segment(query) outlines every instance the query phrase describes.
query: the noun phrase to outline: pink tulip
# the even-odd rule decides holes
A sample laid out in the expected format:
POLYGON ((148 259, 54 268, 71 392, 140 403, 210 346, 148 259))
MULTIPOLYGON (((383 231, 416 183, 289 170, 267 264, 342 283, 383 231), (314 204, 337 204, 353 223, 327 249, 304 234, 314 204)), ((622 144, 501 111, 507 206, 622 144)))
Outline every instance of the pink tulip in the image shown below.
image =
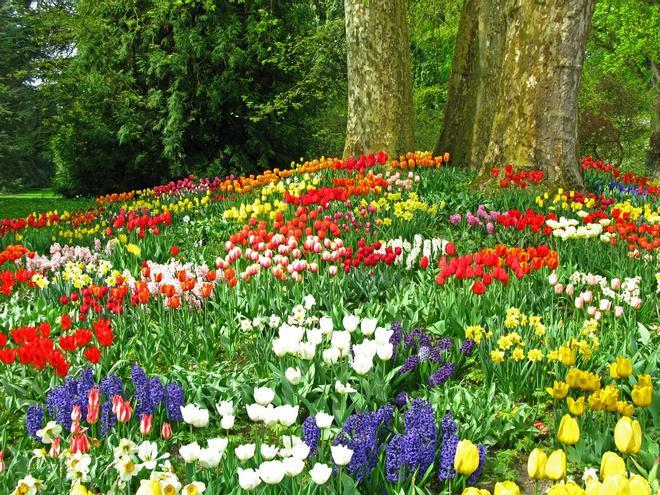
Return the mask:
POLYGON ((153 416, 149 414, 143 414, 140 421, 140 425, 139 430, 142 435, 147 435, 151 433, 153 425, 153 416))
POLYGON ((556 273, 554 272, 552 273, 551 273, 548 279, 550 287, 551 286, 555 286, 558 282, 558 277, 556 273))
POLYGON ((614 310, 614 314, 616 318, 620 318, 623 314, 624 312, 624 308, 621 306, 616 306, 614 310))
POLYGON ((52 443, 48 454, 51 458, 58 458, 61 452, 61 439, 59 438, 55 438, 52 443))
POLYGON ((164 422, 161 428, 161 435, 163 439, 170 439, 172 436, 172 430, 171 426, 169 422, 164 422))
POLYGON ((563 284, 558 283, 554 286, 554 290, 555 294, 559 295, 563 293, 564 288, 563 284))

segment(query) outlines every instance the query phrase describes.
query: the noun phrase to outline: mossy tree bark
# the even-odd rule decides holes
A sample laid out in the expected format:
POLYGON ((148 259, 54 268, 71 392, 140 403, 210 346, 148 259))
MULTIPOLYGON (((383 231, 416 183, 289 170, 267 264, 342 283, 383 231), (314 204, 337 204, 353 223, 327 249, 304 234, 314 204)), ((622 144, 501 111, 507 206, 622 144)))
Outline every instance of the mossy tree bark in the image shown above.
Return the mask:
POLYGON ((596 0, 465 0, 459 29, 450 82, 443 129, 435 151, 452 153, 452 162, 482 170, 484 177, 492 168, 511 164, 518 168, 541 168, 551 182, 580 187, 582 182, 577 139, 577 101, 586 41, 596 0))
POLYGON ((384 150, 392 156, 411 151, 414 143, 412 96, 412 77, 410 63, 408 33, 406 17, 405 0, 345 0, 345 13, 348 80, 348 108, 346 138, 344 152, 345 157, 384 150))

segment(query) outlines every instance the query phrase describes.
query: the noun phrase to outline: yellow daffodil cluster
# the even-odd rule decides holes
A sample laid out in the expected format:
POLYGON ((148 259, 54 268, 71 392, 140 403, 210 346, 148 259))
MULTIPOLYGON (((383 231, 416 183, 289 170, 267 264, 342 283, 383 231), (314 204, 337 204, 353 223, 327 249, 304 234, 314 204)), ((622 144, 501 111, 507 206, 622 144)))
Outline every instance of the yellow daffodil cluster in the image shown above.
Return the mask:
POLYGON ((36 273, 31 277, 31 281, 38 287, 41 289, 43 289, 49 285, 49 280, 42 275, 38 273, 36 273))
MULTIPOLYGON (((70 284, 76 289, 80 289, 92 285, 97 278, 102 278, 112 271, 112 264, 106 260, 101 260, 97 263, 90 263, 86 264, 81 262, 72 262, 70 261, 65 264, 60 272, 55 273, 53 280, 57 282, 61 280, 70 284)), ((126 245, 127 250, 130 245, 126 245)))
POLYGON ((389 193, 387 199, 394 202, 393 208, 395 217, 408 221, 413 220, 416 212, 425 212, 433 216, 437 213, 438 205, 432 205, 420 200, 418 194, 415 192, 410 192, 405 199, 401 199, 401 193, 389 193))

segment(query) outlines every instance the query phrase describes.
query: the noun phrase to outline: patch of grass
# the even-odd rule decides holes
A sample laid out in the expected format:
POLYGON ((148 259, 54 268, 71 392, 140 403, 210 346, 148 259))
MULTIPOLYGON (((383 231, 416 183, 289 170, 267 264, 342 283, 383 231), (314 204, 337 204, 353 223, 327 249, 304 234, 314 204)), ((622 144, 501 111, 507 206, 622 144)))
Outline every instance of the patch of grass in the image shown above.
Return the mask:
POLYGON ((71 211, 79 210, 89 207, 94 201, 88 198, 67 199, 60 196, 51 189, 40 189, 23 193, 15 194, 0 194, 0 219, 9 218, 22 218, 27 216, 34 212, 45 212, 56 210, 60 213, 66 210, 71 211))

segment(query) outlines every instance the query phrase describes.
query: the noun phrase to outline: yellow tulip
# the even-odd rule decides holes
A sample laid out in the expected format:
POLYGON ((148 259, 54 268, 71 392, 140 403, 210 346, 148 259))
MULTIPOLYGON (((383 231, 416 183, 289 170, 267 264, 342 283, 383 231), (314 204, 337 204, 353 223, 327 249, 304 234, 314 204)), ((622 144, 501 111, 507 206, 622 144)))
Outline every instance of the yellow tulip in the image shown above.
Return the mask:
POLYGON ((142 480, 140 486, 137 491, 135 495, 162 495, 162 491, 161 486, 158 480, 142 480))
POLYGON ((639 407, 646 407, 650 405, 652 401, 652 386, 640 386, 638 382, 633 388, 631 395, 634 404, 639 407))
POLYGON ((617 449, 623 453, 628 454, 635 454, 641 449, 642 435, 641 428, 637 420, 632 420, 629 416, 624 416, 620 418, 615 427, 614 434, 614 438, 617 449))
POLYGON ((545 467, 547 460, 547 456, 540 448, 535 448, 529 455, 527 467, 528 475, 531 479, 538 480, 543 478, 545 474, 545 467))
POLYGON ((585 410, 585 401, 584 397, 580 397, 576 400, 568 396, 567 402, 570 413, 575 416, 579 416, 583 414, 585 410))
POLYGON ((587 495, 602 495, 602 484, 601 482, 597 480, 592 479, 587 482, 585 491, 587 495))
POLYGON ((565 398, 569 390, 569 386, 565 383, 561 381, 555 381, 552 388, 548 387, 546 389, 547 392, 557 400, 561 400, 565 398))
POLYGON ((610 365, 610 376, 616 379, 621 378, 625 378, 631 375, 633 371, 632 362, 629 358, 618 357, 616 361, 610 365))
POLYGON ((481 489, 471 486, 473 487, 468 487, 463 490, 462 495, 490 495, 490 493, 485 489, 481 489))
POLYGON ((514 482, 510 481, 504 481, 502 482, 496 482, 494 489, 494 495, 520 495, 520 490, 518 486, 514 482))
POLYGON ((602 484, 601 493, 603 495, 630 495, 629 484, 628 480, 625 476, 619 475, 613 475, 604 479, 602 484))
POLYGON ((551 453, 545 465, 545 477, 553 481, 557 481, 566 477, 566 453, 560 449, 551 453))
POLYGON ((562 417, 557 434, 557 437, 560 442, 566 445, 574 445, 579 440, 580 436, 580 432, 578 423, 576 419, 567 414, 562 417))
POLYGON ((562 346, 559 350, 559 357, 562 363, 566 366, 573 366, 575 363, 575 353, 571 347, 566 346, 562 346))
POLYGON ((567 494, 570 495, 583 495, 586 493, 585 492, 579 485, 572 481, 568 481, 564 486, 567 494))
POLYGON ((652 389, 652 382, 651 375, 649 374, 645 374, 643 375, 639 375, 638 378, 638 385, 641 387, 651 387, 652 389))
POLYGON ((629 480, 629 487, 631 495, 650 495, 651 491, 650 485, 646 479, 639 475, 632 475, 629 480))
POLYGON ((470 440, 461 440, 457 445, 454 463, 454 468, 457 473, 468 476, 475 472, 479 464, 479 452, 477 446, 473 444, 470 440))
POLYGON ((630 416, 633 414, 634 410, 634 406, 628 402, 624 401, 617 401, 616 405, 618 413, 624 416, 630 416))
POLYGON ((70 492, 70 495, 88 495, 89 493, 85 486, 80 483, 76 483, 72 488, 70 492))
POLYGON ((625 463, 623 459, 617 454, 613 452, 609 451, 604 453, 601 459, 600 471, 600 475, 602 479, 612 475, 625 475, 626 469, 625 463))
POLYGON ((550 489, 548 493, 548 495, 569 495, 568 489, 567 488, 565 484, 554 484, 550 489))

